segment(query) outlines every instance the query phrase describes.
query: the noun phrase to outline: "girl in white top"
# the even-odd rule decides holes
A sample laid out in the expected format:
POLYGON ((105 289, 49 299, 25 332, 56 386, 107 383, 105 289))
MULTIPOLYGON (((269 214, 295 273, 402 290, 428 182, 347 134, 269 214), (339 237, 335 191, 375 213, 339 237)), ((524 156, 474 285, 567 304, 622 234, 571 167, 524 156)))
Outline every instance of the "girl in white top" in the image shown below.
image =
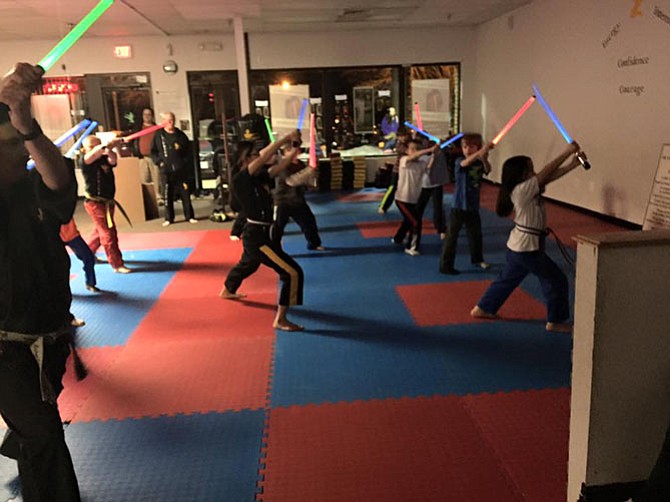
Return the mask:
POLYGON ((409 256, 416 256, 420 254, 419 249, 421 234, 421 217, 418 212, 417 203, 422 190, 422 183, 423 175, 429 167, 427 161, 420 158, 423 156, 432 154, 440 146, 436 145, 430 148, 420 150, 416 140, 410 140, 407 147, 407 154, 399 160, 399 177, 397 191, 395 195, 395 201, 401 213, 403 220, 393 239, 394 243, 401 244, 407 235, 405 251, 409 256))
POLYGON ((571 332, 571 326, 566 322, 570 319, 568 281, 566 276, 544 251, 546 216, 541 196, 545 185, 560 178, 577 167, 580 163, 575 154, 579 153, 579 145, 573 142, 566 150, 542 169, 539 173, 535 173, 532 160, 524 156, 517 156, 509 159, 503 164, 502 182, 497 201, 496 211, 499 216, 507 217, 514 212, 515 226, 510 233, 507 243, 507 262, 501 274, 490 286, 471 312, 473 318, 495 318, 498 310, 529 273, 537 276, 540 281, 548 312, 546 330, 551 331, 571 332), (570 161, 563 166, 568 157, 572 157, 570 161))

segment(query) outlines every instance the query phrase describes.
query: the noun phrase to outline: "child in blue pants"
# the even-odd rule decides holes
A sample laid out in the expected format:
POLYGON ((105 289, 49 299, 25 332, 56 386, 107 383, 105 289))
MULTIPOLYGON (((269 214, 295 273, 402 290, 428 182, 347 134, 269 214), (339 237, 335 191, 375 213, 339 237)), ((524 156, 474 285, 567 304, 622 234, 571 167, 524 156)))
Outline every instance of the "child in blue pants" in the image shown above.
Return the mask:
POLYGON ((100 292, 96 285, 95 265, 96 259, 94 254, 81 236, 73 218, 67 223, 62 225, 60 231, 60 236, 65 245, 71 248, 77 257, 83 264, 83 268, 85 275, 85 281, 86 289, 92 292, 100 292))
POLYGON ((546 216, 541 197, 545 185, 562 177, 580 164, 575 154, 579 152, 579 144, 571 143, 566 150, 536 174, 531 159, 524 156, 517 156, 509 159, 503 164, 502 182, 497 201, 496 211, 499 216, 506 217, 514 212, 515 227, 511 231, 507 244, 507 263, 501 274, 490 286, 471 312, 471 316, 477 318, 495 318, 498 310, 529 273, 537 276, 540 281, 548 312, 546 327, 548 331, 571 332, 572 326, 566 322, 570 318, 568 281, 565 275, 544 251, 546 216), (572 159, 565 166, 561 165, 572 155, 572 159))

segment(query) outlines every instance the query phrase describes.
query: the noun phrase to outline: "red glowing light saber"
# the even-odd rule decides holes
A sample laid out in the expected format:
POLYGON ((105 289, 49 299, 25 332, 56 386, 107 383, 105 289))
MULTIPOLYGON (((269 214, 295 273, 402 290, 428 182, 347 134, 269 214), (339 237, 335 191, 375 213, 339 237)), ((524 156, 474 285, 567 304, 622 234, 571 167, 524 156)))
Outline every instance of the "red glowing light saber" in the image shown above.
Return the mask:
POLYGON ((423 130, 423 124, 421 115, 420 111, 420 107, 418 102, 414 102, 416 103, 414 105, 416 122, 419 129, 423 130))
POLYGON ((151 133, 159 130, 167 126, 169 122, 165 122, 143 129, 142 130, 124 137, 122 138, 124 142, 131 141, 140 137, 151 133))
POLYGON ((515 124, 519 120, 535 101, 536 98, 533 94, 522 106, 507 123, 502 129, 495 137, 492 142, 495 146, 502 138, 515 124))
POLYGON ((310 134, 309 157, 309 166, 314 169, 317 167, 316 144, 315 114, 311 112, 310 117, 310 134))

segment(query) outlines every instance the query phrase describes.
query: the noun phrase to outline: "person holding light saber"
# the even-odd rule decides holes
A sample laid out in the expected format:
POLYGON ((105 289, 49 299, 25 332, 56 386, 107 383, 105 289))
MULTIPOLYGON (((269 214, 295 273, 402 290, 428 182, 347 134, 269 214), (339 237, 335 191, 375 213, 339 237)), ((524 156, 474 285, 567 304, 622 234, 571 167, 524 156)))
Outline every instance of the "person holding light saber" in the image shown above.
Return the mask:
POLYGON ((64 502, 80 502, 80 494, 72 461, 64 436, 57 401, 72 340, 70 328, 70 309, 72 297, 69 284, 70 262, 59 235, 60 226, 72 217, 76 203, 76 184, 74 172, 52 141, 43 134, 39 125, 32 117, 31 94, 39 85, 44 70, 26 63, 19 63, 0 80, 0 135, 0 207, 3 223, 0 233, 0 247, 4 251, 0 264, 0 275, 3 279, 0 301, 0 413, 9 427, 0 447, 0 454, 17 460, 23 500, 28 501, 58 500, 64 502), (28 153, 35 161, 35 170, 25 170, 28 153))
MULTIPOLYGON (((544 109, 547 114, 568 144, 572 144, 573 140, 548 104, 544 99, 537 86, 534 83, 532 86, 537 100, 544 109)), ((584 152, 580 150, 577 155, 577 158, 585 170, 592 168, 584 152)))
POLYGON ((572 328, 570 324, 569 285, 567 277, 545 252, 545 239, 550 232, 546 225, 546 215, 541 195, 546 185, 560 178, 575 169, 580 163, 578 156, 581 147, 572 141, 560 155, 545 165, 543 169, 536 173, 531 158, 519 155, 509 158, 503 164, 501 185, 497 200, 496 209, 497 216, 506 217, 514 214, 514 225, 507 242, 506 264, 499 276, 488 288, 471 312, 473 318, 495 319, 500 308, 528 274, 536 275, 540 282, 547 309, 547 321, 545 327, 547 331, 570 332, 572 328))

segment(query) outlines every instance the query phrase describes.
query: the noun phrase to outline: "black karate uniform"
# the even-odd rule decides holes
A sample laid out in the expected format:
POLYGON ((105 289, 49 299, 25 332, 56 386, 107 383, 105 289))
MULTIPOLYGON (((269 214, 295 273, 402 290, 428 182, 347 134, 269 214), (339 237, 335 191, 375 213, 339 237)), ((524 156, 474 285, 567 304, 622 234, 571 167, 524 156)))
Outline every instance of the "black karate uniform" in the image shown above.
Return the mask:
POLYGON ((282 250, 280 246, 272 242, 271 233, 273 206, 270 191, 270 179, 264 167, 261 173, 252 176, 247 169, 241 170, 233 179, 233 190, 242 207, 247 219, 242 237, 244 250, 241 258, 237 265, 229 272, 224 285, 230 293, 236 293, 244 279, 251 275, 263 264, 275 270, 279 274, 281 285, 278 304, 282 306, 302 305, 304 276, 303 271, 297 262, 282 250))

